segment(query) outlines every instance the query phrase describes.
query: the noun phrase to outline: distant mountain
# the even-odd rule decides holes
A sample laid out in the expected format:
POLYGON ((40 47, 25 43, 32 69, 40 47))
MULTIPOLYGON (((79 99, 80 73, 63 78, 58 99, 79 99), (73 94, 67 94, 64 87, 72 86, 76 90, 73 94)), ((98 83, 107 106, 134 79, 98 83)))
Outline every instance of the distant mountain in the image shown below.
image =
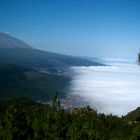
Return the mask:
MULTIPOLYGON (((66 87, 67 89, 70 81, 70 77, 67 77, 62 74, 66 72, 67 68, 71 66, 79 66, 100 65, 100 64, 85 59, 79 58, 48 52, 36 49, 28 45, 22 41, 4 33, 0 33, 0 99, 4 99, 24 96, 33 98, 39 100, 45 100, 51 99, 53 92, 57 91, 60 92, 60 97, 64 97, 66 94, 66 87)), ((68 75, 69 73, 71 72, 67 71, 68 75)))
POLYGON ((44 51, 36 49, 28 45, 22 41, 13 37, 12 37, 9 35, 4 33, 0 33, 0 63, 7 63, 16 65, 28 68, 35 69, 41 69, 43 68, 51 70, 69 67, 70 66, 85 66, 96 65, 100 65, 99 63, 93 62, 92 61, 80 58, 58 54, 44 51))
POLYGON ((6 33, 0 32, 0 48, 20 48, 33 49, 33 48, 22 41, 18 39, 16 39, 16 38, 11 36, 6 33))

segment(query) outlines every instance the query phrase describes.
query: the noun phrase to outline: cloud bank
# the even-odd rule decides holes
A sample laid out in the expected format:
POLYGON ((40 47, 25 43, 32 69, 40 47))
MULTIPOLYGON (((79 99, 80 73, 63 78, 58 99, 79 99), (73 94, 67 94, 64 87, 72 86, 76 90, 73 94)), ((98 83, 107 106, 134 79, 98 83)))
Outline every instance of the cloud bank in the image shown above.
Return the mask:
POLYGON ((124 115, 131 111, 139 106, 140 106, 140 66, 135 63, 130 63, 129 61, 120 59, 116 61, 115 60, 109 61, 105 60, 109 66, 103 66, 77 67, 73 67, 71 68, 74 72, 75 73, 71 82, 70 93, 70 94, 76 96, 74 95, 79 96, 83 98, 83 102, 88 102, 90 106, 96 109, 100 112, 102 113, 109 114, 111 113, 119 116, 124 115))

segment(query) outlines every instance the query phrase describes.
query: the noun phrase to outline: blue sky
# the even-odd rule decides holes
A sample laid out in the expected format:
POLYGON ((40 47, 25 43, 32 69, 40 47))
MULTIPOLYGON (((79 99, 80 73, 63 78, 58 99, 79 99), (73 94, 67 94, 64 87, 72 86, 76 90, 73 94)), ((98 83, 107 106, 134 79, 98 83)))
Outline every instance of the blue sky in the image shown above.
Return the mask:
POLYGON ((139 51, 140 45, 140 0, 0 0, 0 31, 5 32, 9 32, 10 34, 23 40, 35 47, 46 50, 60 53, 80 56, 103 57, 135 57, 139 51))

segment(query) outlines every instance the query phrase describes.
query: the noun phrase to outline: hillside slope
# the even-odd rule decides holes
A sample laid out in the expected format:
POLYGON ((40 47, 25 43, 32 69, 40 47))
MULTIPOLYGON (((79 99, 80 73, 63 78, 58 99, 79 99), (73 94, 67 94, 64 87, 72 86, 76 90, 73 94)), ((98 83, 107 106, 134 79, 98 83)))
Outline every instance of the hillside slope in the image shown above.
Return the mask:
POLYGON ((99 64, 85 59, 73 57, 49 52, 39 50, 32 47, 31 47, 22 41, 13 37, 9 36, 9 35, 4 33, 0 33, 0 63, 7 63, 25 67, 27 68, 38 69, 44 68, 47 69, 52 69, 65 68, 71 66, 82 66, 97 65, 101 65, 99 64))
POLYGON ((139 107, 134 110, 128 113, 125 117, 126 120, 136 122, 140 122, 140 107, 139 107))
POLYGON ((60 93, 60 97, 65 97, 66 93, 66 89, 69 84, 70 79, 66 77, 63 76, 53 75, 42 73, 28 69, 17 66, 10 65, 4 64, 0 64, 0 99, 5 99, 17 97, 29 97, 34 99, 43 101, 47 101, 51 99, 54 93, 54 92, 58 91, 60 93))
POLYGON ((30 49, 12 48, 0 48, 0 63, 7 63, 22 66, 29 68, 39 69, 42 68, 64 68, 72 66, 85 66, 96 65, 100 65, 100 64, 87 60, 73 57, 57 54, 43 51, 34 49, 30 49))
POLYGON ((0 32, 0 48, 21 48, 32 49, 34 48, 30 46, 24 42, 14 37, 13 37, 6 33, 0 32))

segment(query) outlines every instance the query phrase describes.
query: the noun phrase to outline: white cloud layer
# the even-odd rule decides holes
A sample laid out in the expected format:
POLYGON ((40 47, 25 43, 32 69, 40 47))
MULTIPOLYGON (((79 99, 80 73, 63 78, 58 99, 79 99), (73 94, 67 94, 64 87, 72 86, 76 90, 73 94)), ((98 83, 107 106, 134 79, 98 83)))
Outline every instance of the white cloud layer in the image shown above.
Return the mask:
POLYGON ((140 106, 140 66, 135 63, 132 63, 127 60, 117 59, 117 61, 113 59, 110 61, 105 60, 109 66, 104 66, 76 67, 72 67, 72 69, 75 73, 72 80, 70 90, 70 94, 82 97, 84 101, 88 102, 91 107, 95 108, 100 112, 107 114, 111 113, 115 115, 119 115, 119 116, 127 114, 128 112, 133 110, 139 106, 140 106))

